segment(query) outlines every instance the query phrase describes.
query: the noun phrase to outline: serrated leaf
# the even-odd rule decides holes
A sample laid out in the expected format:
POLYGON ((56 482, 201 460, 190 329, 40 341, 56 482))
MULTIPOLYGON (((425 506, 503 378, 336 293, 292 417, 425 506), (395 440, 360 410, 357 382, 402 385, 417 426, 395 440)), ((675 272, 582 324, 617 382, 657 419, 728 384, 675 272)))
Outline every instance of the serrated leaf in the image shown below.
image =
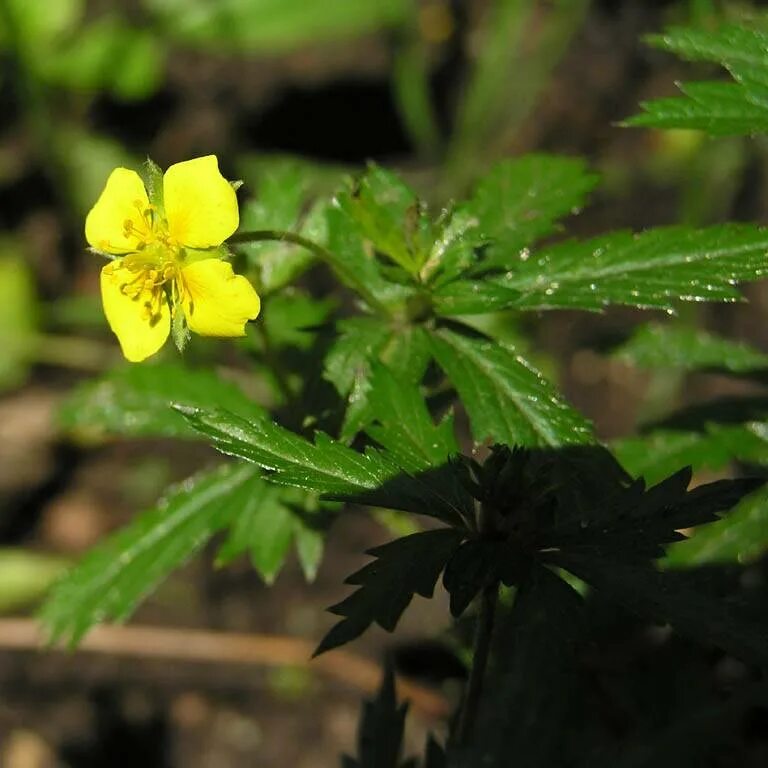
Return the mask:
POLYGON ((397 473, 397 466, 373 450, 363 454, 333 440, 323 433, 317 433, 313 443, 265 418, 247 421, 225 410, 178 407, 178 411, 194 429, 209 439, 219 451, 256 464, 271 473, 268 478, 273 482, 328 494, 339 494, 375 488, 397 473))
POLYGON ((378 361, 382 361, 409 381, 416 382, 420 381, 430 359, 429 346, 425 331, 419 326, 396 327, 373 317, 352 317, 340 321, 337 325, 339 334, 325 357, 324 377, 333 383, 337 390, 348 402, 340 437, 345 440, 350 439, 374 417, 369 401, 372 368, 378 361))
POLYGON ((374 368, 368 400, 375 422, 366 428, 366 432, 384 448, 403 469, 413 473, 443 464, 459 451, 454 432, 453 419, 449 416, 436 425, 417 386, 401 377, 397 377, 384 366, 379 365, 374 368))
POLYGON ((417 275, 427 258, 435 238, 431 224, 414 192, 396 174, 372 164, 363 176, 355 180, 351 189, 337 195, 337 205, 354 223, 361 235, 370 242, 376 251, 387 256, 411 275, 417 275))
POLYGON ((93 625, 107 619, 123 621, 130 615, 138 603, 173 570, 181 565, 203 546, 214 533, 231 522, 250 496, 252 483, 261 484, 255 468, 239 463, 225 465, 187 481, 169 492, 157 507, 140 515, 131 523, 95 548, 55 586, 44 606, 41 615, 51 640, 76 644, 93 625))
POLYGON ((514 306, 520 297, 520 293, 501 282, 490 280, 456 280, 439 287, 432 293, 432 301, 436 314, 444 316, 483 314, 514 306))
POLYGON ((502 345, 478 338, 462 335, 449 329, 441 329, 430 334, 433 354, 457 391, 470 417, 474 439, 478 442, 488 439, 502 443, 533 446, 553 446, 571 443, 585 443, 593 441, 590 425, 583 417, 565 403, 554 389, 528 361, 502 345))
POLYGON ((659 430, 643 436, 627 438, 613 442, 611 446, 620 462, 635 476, 642 476, 649 482, 657 482, 667 475, 670 467, 679 466, 691 466, 695 473, 704 470, 720 470, 736 460, 761 463, 768 462, 768 441, 762 432, 760 424, 727 425, 707 424, 702 431, 685 431, 659 430))
POLYGON ((249 485, 249 496, 243 500, 242 506, 229 529, 227 538, 217 553, 217 565, 226 565, 243 553, 247 553, 254 567, 267 584, 272 584, 282 568, 294 540, 304 569, 309 579, 313 578, 322 549, 322 535, 309 529, 299 510, 307 500, 307 493, 300 490, 276 485, 255 476, 249 485), (320 543, 320 554, 309 550, 320 543))
POLYGON ((746 661, 764 664, 768 659, 768 622, 763 611, 754 611, 733 593, 728 597, 714 590, 708 582, 706 573, 661 571, 655 569, 651 563, 638 563, 618 558, 597 558, 585 553, 562 552, 548 554, 548 560, 580 578, 613 601, 652 619, 669 623, 681 633, 699 641, 713 644, 746 661))
POLYGON ((438 578, 446 563, 461 542, 464 533, 450 529, 439 529, 412 534, 367 551, 376 559, 346 579, 345 583, 360 586, 355 592, 328 610, 344 618, 326 634, 315 653, 319 654, 355 639, 374 623, 391 633, 415 594, 431 599, 438 578))
POLYGON ((408 705, 397 703, 394 672, 390 664, 387 663, 377 697, 373 700, 364 702, 357 735, 357 758, 343 757, 343 768, 415 768, 415 761, 401 762, 405 721, 408 705))
POLYGON ((222 379, 210 371, 191 369, 179 364, 162 363, 137 366, 122 366, 113 370, 104 377, 79 386, 63 405, 60 416, 65 429, 83 430, 130 436, 160 436, 198 439, 199 435, 171 405, 179 404, 191 407, 207 407, 211 402, 249 419, 263 417, 264 410, 245 395, 238 386, 222 379))
POLYGON ((768 66, 765 55, 768 44, 768 36, 765 31, 756 27, 726 25, 714 30, 683 28, 672 28, 663 35, 650 37, 651 43, 690 60, 714 61, 727 68, 736 82, 731 83, 713 82, 686 83, 679 86, 685 97, 662 99, 641 103, 644 112, 628 120, 627 125, 669 128, 697 128, 714 135, 750 135, 768 130, 768 66))
POLYGON ((742 299, 735 282, 755 280, 768 273, 765 253, 768 248, 768 231, 757 226, 729 224, 697 230, 680 227, 671 227, 648 230, 642 233, 617 232, 584 241, 566 241, 523 258, 513 253, 503 284, 522 293, 515 308, 528 310, 537 309, 576 308, 597 310, 610 304, 670 310, 680 301, 734 301, 742 299))
POLYGON ((613 351, 612 356, 644 368, 673 368, 685 370, 712 369, 722 369, 737 373, 768 368, 768 356, 745 343, 716 336, 694 328, 649 324, 638 327, 629 340, 613 351))
POLYGON ((506 766, 514 755, 514 764, 528 768, 547 768, 559 764, 570 701, 576 681, 576 658, 585 630, 585 619, 582 601, 578 594, 560 578, 544 568, 538 566, 518 589, 512 609, 502 613, 497 622, 489 667, 474 736, 467 747, 449 753, 449 765, 453 768, 474 768, 481 765, 506 766))
POLYGON ((722 519, 695 531, 691 537, 672 544, 668 549, 663 564, 667 567, 690 567, 704 564, 733 562, 745 563, 755 560, 768 551, 768 491, 760 490, 742 501, 722 519))
POLYGON ((498 164, 478 184, 471 198, 458 210, 476 220, 479 242, 488 244, 482 258, 474 269, 477 273, 493 270, 514 269, 520 258, 526 254, 525 249, 541 238, 558 230, 558 221, 565 216, 577 212, 584 204, 588 195, 597 183, 598 177, 588 171, 582 159, 539 154, 531 154, 521 158, 506 160, 498 164))
POLYGON ((360 453, 318 432, 314 443, 266 419, 247 422, 230 413, 214 409, 205 410, 181 408, 179 410, 194 428, 209 439, 217 450, 256 464, 269 472, 268 479, 274 483, 317 491, 330 499, 353 501, 437 517, 451 523, 460 523, 467 500, 467 494, 462 492, 457 477, 449 465, 411 475, 403 471, 392 458, 372 449, 360 453))

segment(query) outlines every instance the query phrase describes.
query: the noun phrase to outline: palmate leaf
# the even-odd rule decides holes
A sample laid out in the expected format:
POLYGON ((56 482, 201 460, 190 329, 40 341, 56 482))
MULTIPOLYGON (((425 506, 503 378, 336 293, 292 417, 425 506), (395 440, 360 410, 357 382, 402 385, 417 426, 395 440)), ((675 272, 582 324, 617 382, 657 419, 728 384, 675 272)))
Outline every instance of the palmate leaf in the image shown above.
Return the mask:
POLYGON ((213 402, 245 418, 261 418, 265 413, 263 409, 244 394, 238 386, 222 379, 210 371, 193 369, 176 363, 161 363, 118 367, 102 378, 80 385, 63 405, 59 418, 66 429, 131 436, 180 437, 199 440, 199 433, 190 427, 182 416, 171 408, 171 403, 204 407, 213 402))
POLYGON ((377 559, 347 578, 345 583, 359 585, 359 589, 328 610, 344 618, 326 634, 316 650, 316 655, 354 640, 374 622, 391 633, 415 594, 428 598, 432 597, 438 577, 463 538, 464 533, 451 529, 439 529, 412 534, 367 551, 377 559))
POLYGON ((695 370, 702 369, 721 369, 736 373, 752 371, 768 368, 768 356, 745 343, 716 336, 698 329, 655 324, 639 326, 629 340, 613 351, 612 356, 644 368, 695 370))
POLYGON ((687 83, 679 86, 684 96, 650 101, 641 104, 644 112, 627 120, 628 125, 667 128, 690 128, 703 130, 712 135, 748 135, 768 131, 768 63, 765 52, 768 48, 768 33, 755 27, 727 25, 715 30, 672 28, 662 35, 649 37, 650 44, 677 54, 685 59, 717 62, 729 71, 735 83, 711 82, 687 83))
POLYGON ((105 619, 124 620, 150 591, 173 570, 181 565, 205 544, 214 533, 228 525, 262 486, 257 470, 250 465, 230 463, 185 482, 171 491, 157 507, 140 515, 131 523, 94 549, 55 586, 42 610, 42 619, 52 641, 78 642, 93 625, 105 619))
POLYGON ((514 306, 518 309, 532 310, 566 308, 599 309, 612 303, 645 308, 673 310, 677 301, 736 301, 742 298, 734 283, 755 280, 768 273, 768 262, 765 257, 768 246, 768 230, 756 226, 730 224, 695 230, 679 227, 652 229, 641 233, 617 232, 584 241, 567 241, 532 254, 511 254, 503 284, 521 294, 514 306))
POLYGON ((478 442, 488 439, 503 443, 528 446, 554 446, 575 443, 587 443, 594 440, 589 423, 563 400, 552 386, 528 362, 508 348, 481 338, 467 336, 445 327, 430 334, 432 353, 457 391, 470 417, 474 439, 478 442))

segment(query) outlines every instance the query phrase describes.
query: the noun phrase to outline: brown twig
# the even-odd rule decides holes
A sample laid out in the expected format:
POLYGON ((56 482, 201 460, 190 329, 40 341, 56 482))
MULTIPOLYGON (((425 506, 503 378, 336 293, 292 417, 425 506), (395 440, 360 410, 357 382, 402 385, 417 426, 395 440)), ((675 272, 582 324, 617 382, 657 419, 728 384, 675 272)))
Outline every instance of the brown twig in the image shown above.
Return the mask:
MULTIPOLYGON (((302 666, 343 682, 369 694, 378 690, 383 671, 377 663, 338 649, 312 659, 313 646, 309 641, 295 637, 256 634, 230 633, 145 626, 105 626, 95 627, 74 652, 191 662, 249 664, 272 667, 302 666)), ((39 624, 32 619, 0 619, 0 650, 37 650, 43 653, 63 652, 61 648, 46 648, 39 624)), ((412 682, 398 678, 397 687, 399 697, 410 702, 414 710, 427 719, 434 720, 447 718, 450 713, 449 702, 439 694, 412 682)))

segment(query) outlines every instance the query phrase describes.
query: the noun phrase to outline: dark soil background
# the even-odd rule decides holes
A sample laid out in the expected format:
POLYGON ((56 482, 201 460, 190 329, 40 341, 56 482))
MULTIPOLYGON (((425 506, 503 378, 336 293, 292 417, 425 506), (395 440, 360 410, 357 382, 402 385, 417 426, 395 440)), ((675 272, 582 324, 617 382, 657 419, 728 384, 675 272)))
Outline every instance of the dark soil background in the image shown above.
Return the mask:
MULTIPOLYGON (((0 767, 5 768, 134 768, 227 768, 252 764, 264 768, 320 768, 339 764, 339 753, 353 749, 361 692, 343 679, 329 679, 305 670, 273 670, 230 663, 202 664, 37 651, 0 651, 0 767)), ((312 47, 286 55, 253 57, 172 49, 162 89, 144 101, 125 103, 103 94, 89 104, 85 122, 164 166, 186 157, 216 152, 226 169, 240 152, 287 152, 357 167, 372 159, 401 168, 423 186, 430 173, 416 156, 394 105, 388 80, 391 40, 384 34, 312 47)), ((697 167, 669 157, 657 134, 618 128, 615 122, 635 111, 641 99, 672 92, 686 67, 643 46, 641 36, 660 29, 684 3, 597 1, 522 127, 505 147, 510 154, 534 149, 585 155, 606 177, 594 203, 571 225, 576 234, 669 223, 678 219, 685 183, 699 184, 697 167), (677 169, 674 177, 664 174, 667 163, 677 169)), ((84 446, 71 444, 56 427, 56 406, 84 374, 58 365, 38 364, 24 384, 0 396, 0 547, 19 546, 74 558, 154 501, 167 483, 218 460, 213 451, 189 444, 135 441, 84 446)), ((333 529, 317 581, 308 586, 293 562, 271 588, 264 585, 246 561, 215 571, 210 550, 175 575, 136 613, 136 624, 301 636, 315 642, 333 621, 324 610, 347 592, 342 579, 365 561, 361 551, 390 537, 385 529, 363 515, 349 515, 333 529)), ((95 294, 98 268, 61 205, 47 170, 31 146, 11 76, 0 90, 0 160, 14 169, 0 185, 0 223, 22 236, 34 265, 38 288, 45 299, 95 294)), ((540 319, 530 329, 535 343, 561 361, 563 386, 574 404, 596 420, 601 436, 608 438, 631 432, 641 414, 648 378, 593 351, 626 334, 639 315, 621 310, 599 318, 562 312, 540 319)), ((584 663, 595 679, 593 704, 614 719, 614 733, 631 733, 646 716, 610 682, 647 664, 669 663, 669 690, 675 689, 675 659, 696 657, 702 686, 727 686, 745 672, 680 642, 670 650, 625 617, 594 642, 595 655, 584 663)), ((440 677, 437 652, 416 653, 412 644, 439 634, 449 624, 443 600, 415 603, 394 637, 375 629, 354 646, 352 651, 375 660, 396 647, 420 679, 440 677)), ((766 189, 761 150, 745 148, 746 160, 729 178, 730 192, 708 210, 709 219, 763 219, 766 189)), ((764 316, 768 297, 762 285, 749 288, 750 305, 699 309, 705 324, 768 347, 764 316)), ((445 132, 466 66, 460 25, 434 61, 433 86, 445 132)), ((752 712, 739 727, 748 747, 727 754, 709 753, 700 765, 756 766, 768 764, 765 714, 752 712)), ((408 747, 418 748, 427 729, 441 726, 417 713, 409 724, 408 747)), ((685 396, 695 399, 727 386, 714 376, 692 380, 685 396)), ((470 21, 484 3, 455 3, 470 21)))

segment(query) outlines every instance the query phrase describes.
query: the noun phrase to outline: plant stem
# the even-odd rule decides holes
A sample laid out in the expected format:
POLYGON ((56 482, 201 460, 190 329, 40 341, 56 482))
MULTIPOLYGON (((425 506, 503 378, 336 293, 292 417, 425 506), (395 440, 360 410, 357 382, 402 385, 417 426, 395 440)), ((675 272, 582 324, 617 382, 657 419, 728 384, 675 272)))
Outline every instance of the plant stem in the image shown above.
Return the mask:
MULTIPOLYGON (((237 233, 228 239, 228 243, 233 245, 267 241, 287 242, 304 248, 313 253, 337 273, 342 273, 338 259, 333 253, 323 246, 294 232, 283 230, 268 229, 237 233)), ((375 295, 370 292, 365 284, 356 279, 354 275, 346 275, 348 279, 353 279, 354 288, 371 307, 386 316, 390 316, 390 311, 375 295)), ((342 281, 345 275, 340 274, 342 281)))
POLYGON ((484 679, 489 657, 491 640, 494 626, 499 587, 498 582, 494 582, 483 590, 474 638, 472 666, 458 722, 455 740, 456 746, 463 746, 467 744, 472 734, 483 687, 484 679))

